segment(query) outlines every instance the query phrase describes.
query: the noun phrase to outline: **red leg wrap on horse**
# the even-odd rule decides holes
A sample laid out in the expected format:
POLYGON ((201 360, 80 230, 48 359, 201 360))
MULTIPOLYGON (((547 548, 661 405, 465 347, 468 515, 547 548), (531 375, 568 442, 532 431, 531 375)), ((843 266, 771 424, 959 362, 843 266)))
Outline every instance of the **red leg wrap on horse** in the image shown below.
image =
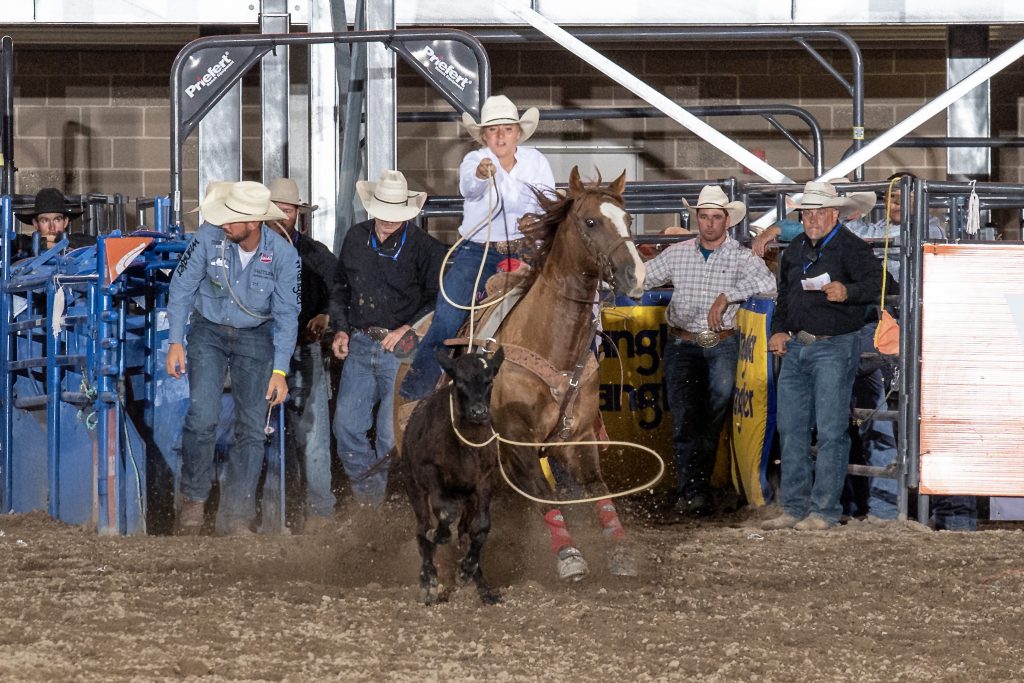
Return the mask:
POLYGON ((551 538, 551 542, 552 552, 557 554, 563 547, 575 545, 565 525, 564 519, 559 509, 555 508, 545 514, 544 518, 548 528, 551 538))
POLYGON ((614 504, 611 499, 603 499, 595 503, 597 512, 603 531, 604 536, 610 540, 620 541, 625 540, 625 534, 624 529, 620 521, 614 504))

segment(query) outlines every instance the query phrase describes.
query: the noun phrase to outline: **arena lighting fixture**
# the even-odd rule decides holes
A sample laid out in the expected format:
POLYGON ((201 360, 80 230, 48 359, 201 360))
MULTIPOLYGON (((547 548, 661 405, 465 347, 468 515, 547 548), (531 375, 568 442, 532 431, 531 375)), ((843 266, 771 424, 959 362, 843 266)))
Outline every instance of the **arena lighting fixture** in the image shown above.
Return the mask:
POLYGON ((1024 272, 1020 267, 1021 249, 1020 244, 924 244, 923 259, 920 395, 920 486, 922 493, 1009 496, 1024 496, 1024 462, 1019 455, 1024 438, 1024 342, 1024 272), (969 285, 985 281, 984 288, 969 285))

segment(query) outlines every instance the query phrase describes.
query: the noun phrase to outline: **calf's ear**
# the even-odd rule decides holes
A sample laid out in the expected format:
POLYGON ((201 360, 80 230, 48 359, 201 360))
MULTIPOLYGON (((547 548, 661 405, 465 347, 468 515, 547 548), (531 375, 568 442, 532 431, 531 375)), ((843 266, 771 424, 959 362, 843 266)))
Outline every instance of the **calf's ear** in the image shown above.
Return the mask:
POLYGON ((454 379, 454 362, 446 348, 438 348, 435 352, 436 357, 441 367, 448 376, 454 379))
POLYGON ((497 351, 493 355, 490 360, 489 365, 492 373, 496 375, 504 359, 504 349, 500 346, 497 351))

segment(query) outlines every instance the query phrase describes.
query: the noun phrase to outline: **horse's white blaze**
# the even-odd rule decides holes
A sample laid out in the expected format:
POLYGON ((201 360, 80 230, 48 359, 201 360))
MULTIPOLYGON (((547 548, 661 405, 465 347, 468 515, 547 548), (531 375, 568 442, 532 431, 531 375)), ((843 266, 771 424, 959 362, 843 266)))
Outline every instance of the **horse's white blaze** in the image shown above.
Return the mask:
MULTIPOLYGON (((620 236, 628 238, 630 234, 625 221, 626 212, 618 206, 610 202, 606 202, 601 205, 601 213, 615 225, 620 236)), ((634 244, 630 241, 626 246, 629 253, 634 261, 636 280, 629 294, 634 297, 642 293, 642 288, 645 277, 645 266, 634 244)))

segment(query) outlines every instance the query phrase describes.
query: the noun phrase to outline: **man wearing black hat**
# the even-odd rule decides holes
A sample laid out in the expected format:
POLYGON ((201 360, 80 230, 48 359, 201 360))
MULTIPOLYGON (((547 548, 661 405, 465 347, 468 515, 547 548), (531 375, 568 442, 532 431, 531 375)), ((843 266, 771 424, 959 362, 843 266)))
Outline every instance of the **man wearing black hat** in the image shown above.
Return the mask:
MULTIPOLYGON (((33 226, 40 237, 39 250, 44 251, 51 248, 64 239, 68 238, 69 248, 74 248, 95 245, 95 238, 81 233, 66 233, 71 220, 78 217, 84 212, 80 209, 74 209, 69 207, 62 192, 55 188, 49 187, 38 190, 32 206, 22 211, 16 211, 16 216, 20 222, 33 226)), ((19 235, 15 258, 32 255, 32 244, 31 235, 19 235)))

